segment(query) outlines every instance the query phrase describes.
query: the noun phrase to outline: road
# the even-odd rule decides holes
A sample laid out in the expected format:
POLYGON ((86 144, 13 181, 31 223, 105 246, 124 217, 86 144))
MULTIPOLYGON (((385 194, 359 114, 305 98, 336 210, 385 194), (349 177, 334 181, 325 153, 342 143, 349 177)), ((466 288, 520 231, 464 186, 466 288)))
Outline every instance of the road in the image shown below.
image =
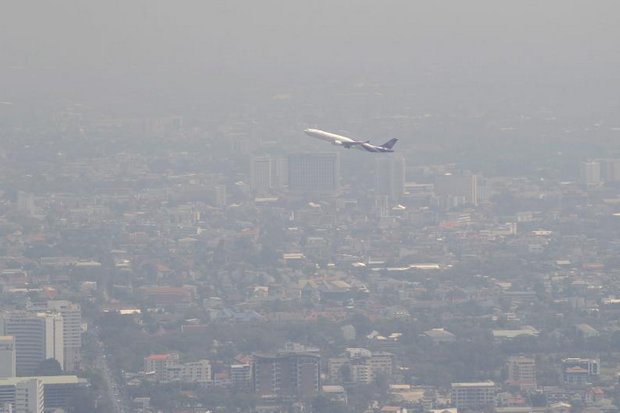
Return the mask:
POLYGON ((116 379, 111 363, 106 355, 105 347, 97 332, 92 335, 96 338, 97 346, 96 344, 97 352, 95 360, 96 367, 101 373, 108 390, 107 398, 109 399, 113 413, 128 413, 132 411, 127 405, 127 403, 123 393, 116 379))

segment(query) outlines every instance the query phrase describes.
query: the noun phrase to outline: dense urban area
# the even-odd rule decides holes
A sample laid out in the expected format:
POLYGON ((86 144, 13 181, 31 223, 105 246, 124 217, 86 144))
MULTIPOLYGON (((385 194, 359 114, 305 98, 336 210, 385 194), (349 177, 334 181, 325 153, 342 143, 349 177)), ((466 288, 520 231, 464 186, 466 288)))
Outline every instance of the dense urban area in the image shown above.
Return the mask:
POLYGON ((270 0, 123 0, 31 2, 4 2, 0 11, 0 413, 620 413, 620 33, 618 0, 574 1, 270 0), (311 138, 327 132, 356 139, 343 146, 311 138))
MULTIPOLYGON (((46 411, 91 412, 452 412, 456 409, 502 413, 547 412, 617 412, 620 395, 620 285, 618 275, 620 212, 620 155, 609 145, 620 132, 611 124, 574 124, 545 113, 522 115, 498 125, 488 118, 426 113, 373 114, 377 120, 398 119, 400 143, 395 154, 377 154, 331 146, 304 136, 302 123, 287 129, 282 119, 270 119, 266 127, 254 118, 200 122, 173 115, 154 117, 110 117, 71 105, 36 126, 3 128, 0 238, 2 301, 0 352, 0 401, 20 412, 21 403, 43 403, 46 411), (478 144, 509 149, 514 130, 532 130, 531 148, 505 155, 484 159, 487 150, 462 148, 455 161, 439 139, 416 139, 415 135, 449 122, 487 129, 478 144), (578 128, 596 142, 589 146, 576 139, 559 153, 552 139, 540 145, 535 138, 543 126, 550 135, 578 128), (280 144, 268 130, 283 130, 280 144)), ((373 88, 350 86, 362 100, 373 88)), ((352 130, 357 120, 343 122, 352 130)))

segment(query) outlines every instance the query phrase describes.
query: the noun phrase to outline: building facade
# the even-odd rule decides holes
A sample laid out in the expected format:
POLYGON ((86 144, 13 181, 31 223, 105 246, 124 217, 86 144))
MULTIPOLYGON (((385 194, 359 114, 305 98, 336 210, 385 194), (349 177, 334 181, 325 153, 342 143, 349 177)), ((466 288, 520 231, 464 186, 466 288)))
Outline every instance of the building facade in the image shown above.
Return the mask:
POLYGON ((297 193, 334 193, 340 188, 340 165, 339 158, 337 153, 301 153, 288 155, 288 187, 290 192, 297 193))
POLYGON ((274 355, 254 355, 252 369, 253 387, 256 394, 262 398, 285 399, 290 400, 307 399, 315 396, 320 388, 320 356, 308 353, 279 353, 274 355))
POLYGON ((536 366, 534 358, 521 355, 509 357, 507 364, 508 372, 508 377, 507 382, 509 385, 518 386, 523 390, 535 390, 537 386, 536 375, 536 366))
POLYGON ((16 361, 15 338, 12 336, 0 336, 0 378, 7 377, 15 377, 16 373, 16 361))
POLYGON ((453 405, 458 409, 479 409, 496 405, 496 384, 491 381, 487 381, 483 382, 451 383, 451 400, 453 405))
POLYGON ((56 311, 62 315, 63 323, 63 360, 64 358, 63 370, 68 371, 74 371, 79 369, 81 360, 81 340, 82 328, 81 309, 79 304, 75 304, 68 301, 60 300, 47 302, 47 310, 56 311))
POLYGON ((62 367, 64 363, 64 346, 63 323, 62 315, 55 312, 42 312, 34 313, 22 311, 4 312, 0 318, 0 334, 13 336, 15 340, 16 364, 16 376, 34 376, 42 360, 55 358, 62 367))

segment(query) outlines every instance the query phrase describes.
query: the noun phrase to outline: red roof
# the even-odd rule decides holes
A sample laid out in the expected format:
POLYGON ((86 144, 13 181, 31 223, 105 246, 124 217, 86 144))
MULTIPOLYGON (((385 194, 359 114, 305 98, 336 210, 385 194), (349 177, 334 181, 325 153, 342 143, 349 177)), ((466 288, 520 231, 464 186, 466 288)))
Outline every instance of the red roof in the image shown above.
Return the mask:
POLYGON ((171 356, 168 354, 153 354, 148 356, 144 359, 146 359, 154 361, 161 361, 166 360, 171 356))

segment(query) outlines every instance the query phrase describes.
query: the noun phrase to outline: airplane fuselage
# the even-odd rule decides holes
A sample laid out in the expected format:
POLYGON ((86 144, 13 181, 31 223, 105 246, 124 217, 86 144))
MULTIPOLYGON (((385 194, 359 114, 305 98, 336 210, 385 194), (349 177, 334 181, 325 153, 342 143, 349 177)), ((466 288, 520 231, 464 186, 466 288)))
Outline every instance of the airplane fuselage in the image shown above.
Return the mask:
POLYGON ((341 145, 348 149, 353 148, 370 152, 393 152, 392 145, 388 146, 379 146, 371 144, 367 141, 360 141, 352 139, 348 137, 317 129, 307 129, 303 131, 308 135, 314 138, 329 142, 335 145, 341 145))
POLYGON ((350 138, 332 133, 316 129, 307 129, 303 131, 308 135, 315 138, 329 142, 333 143, 333 144, 337 145, 345 143, 355 143, 356 141, 350 138))

